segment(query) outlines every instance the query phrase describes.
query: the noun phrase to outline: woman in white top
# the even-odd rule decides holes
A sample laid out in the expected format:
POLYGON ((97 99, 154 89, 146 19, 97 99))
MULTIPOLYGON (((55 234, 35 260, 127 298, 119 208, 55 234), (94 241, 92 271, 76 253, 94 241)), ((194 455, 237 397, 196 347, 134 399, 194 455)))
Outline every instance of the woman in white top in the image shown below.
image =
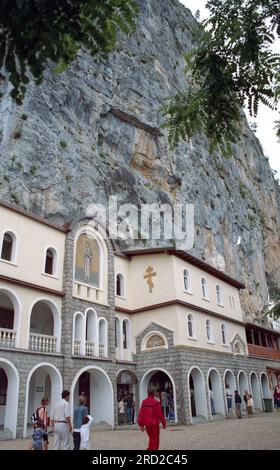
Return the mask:
POLYGON ((93 419, 90 415, 88 415, 83 418, 83 424, 80 429, 81 442, 80 445, 80 450, 90 450, 90 430, 93 419))

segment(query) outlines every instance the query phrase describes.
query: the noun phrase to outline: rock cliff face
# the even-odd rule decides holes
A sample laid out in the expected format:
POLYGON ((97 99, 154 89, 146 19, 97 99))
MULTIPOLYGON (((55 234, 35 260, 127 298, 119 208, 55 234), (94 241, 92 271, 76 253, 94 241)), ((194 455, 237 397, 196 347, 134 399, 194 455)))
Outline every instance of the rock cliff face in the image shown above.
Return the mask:
POLYGON ((242 295, 244 316, 251 319, 258 315, 267 297, 268 286, 280 286, 280 191, 258 141, 245 122, 233 159, 227 160, 220 155, 209 156, 206 139, 196 135, 191 142, 180 144, 174 153, 169 150, 165 131, 159 128, 162 118, 159 110, 165 97, 185 87, 184 62, 181 52, 189 50, 192 45, 192 26, 195 22, 190 12, 175 0, 139 0, 140 14, 138 31, 132 38, 120 40, 116 51, 110 55, 105 63, 97 63, 83 50, 69 71, 56 75, 49 70, 42 86, 30 85, 24 104, 18 109, 10 100, 6 81, 1 77, 0 85, 3 95, 0 105, 0 179, 1 183, 0 196, 54 221, 63 223, 81 212, 92 202, 107 204, 109 195, 117 195, 120 202, 128 202, 136 204, 156 202, 167 203, 189 202, 195 204, 195 244, 192 253, 245 282, 247 289, 242 295), (241 244, 235 244, 240 236, 241 244))

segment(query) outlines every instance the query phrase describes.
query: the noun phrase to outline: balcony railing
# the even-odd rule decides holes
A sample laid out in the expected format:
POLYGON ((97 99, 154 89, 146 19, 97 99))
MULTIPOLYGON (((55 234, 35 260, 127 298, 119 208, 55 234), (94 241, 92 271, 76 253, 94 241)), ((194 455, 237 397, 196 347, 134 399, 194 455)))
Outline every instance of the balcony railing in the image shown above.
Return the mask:
POLYGON ((74 355, 81 355, 81 341, 77 340, 74 340, 74 355))
POLYGON ((268 358, 273 359, 280 360, 280 350, 265 347, 251 344, 248 344, 248 352, 250 356, 255 356, 268 358))
POLYGON ((99 344, 99 357, 105 357, 105 345, 103 344, 99 344))
POLYGON ((86 341, 85 354, 88 357, 95 357, 95 343, 93 342, 86 341))
POLYGON ((29 337, 29 349, 33 351, 52 353, 56 352, 57 348, 57 338, 51 336, 34 333, 31 333, 29 337))
POLYGON ((4 347, 13 348, 15 347, 16 331, 8 329, 2 328, 0 328, 0 346, 4 347))

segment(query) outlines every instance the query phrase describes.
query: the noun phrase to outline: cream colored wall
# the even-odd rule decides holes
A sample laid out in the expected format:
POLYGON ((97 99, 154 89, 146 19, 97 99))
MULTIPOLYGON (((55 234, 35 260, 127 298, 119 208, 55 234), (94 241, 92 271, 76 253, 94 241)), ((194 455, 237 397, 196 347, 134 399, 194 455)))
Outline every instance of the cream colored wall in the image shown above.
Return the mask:
POLYGON ((1 248, 4 234, 7 230, 14 233, 17 239, 16 248, 16 255, 15 264, 0 260, 0 274, 18 279, 48 288, 60 291, 62 290, 64 251, 65 234, 53 228, 40 223, 34 220, 4 207, 0 206, 0 242, 1 248), (44 273, 46 249, 50 247, 54 248, 58 256, 58 278, 45 274, 44 273))
POLYGON ((60 296, 54 296, 27 288, 0 281, 0 291, 8 296, 13 304, 13 296, 15 296, 18 302, 20 315, 19 316, 19 327, 16 333, 18 337, 19 334, 18 346, 19 348, 28 349, 29 335, 30 322, 31 312, 34 305, 37 301, 44 300, 48 300, 52 302, 57 308, 61 318, 61 313, 62 301, 60 296))
POLYGON ((200 348, 210 350, 226 353, 232 353, 230 342, 234 339, 237 333, 246 345, 246 338, 244 326, 227 321, 219 319, 180 305, 174 305, 130 315, 132 330, 132 351, 136 352, 136 337, 153 322, 163 327, 174 331, 174 344, 200 348), (193 316, 195 324, 195 339, 188 338, 187 320, 187 316, 190 312, 193 316), (207 342, 206 333, 206 319, 210 319, 212 323, 214 343, 207 342), (227 336, 227 344, 225 347, 222 343, 221 326, 223 322, 226 326, 227 336))
POLYGON ((222 315, 242 321, 242 314, 239 297, 239 293, 238 289, 230 285, 194 266, 176 257, 165 254, 156 254, 152 255, 144 255, 132 257, 130 261, 120 257, 115 256, 115 275, 120 272, 124 275, 125 281, 125 299, 116 296, 116 306, 134 310, 135 309, 168 301, 178 299, 196 306, 207 309, 222 315), (152 293, 149 293, 149 289, 147 284, 143 277, 148 266, 152 266, 157 275, 153 279, 154 287, 152 293), (191 280, 191 294, 184 291, 183 269, 188 269, 191 280), (201 280, 202 276, 206 279, 208 288, 208 300, 202 299, 201 284, 201 280), (222 305, 218 305, 216 299, 216 285, 220 285, 222 296, 222 305), (230 305, 229 296, 234 297, 234 301, 235 309, 230 305))
POLYGON ((227 320, 217 318, 183 306, 176 306, 178 314, 178 334, 177 339, 179 344, 222 352, 232 352, 230 343, 234 338, 238 334, 246 345, 246 339, 245 328, 241 325, 236 324, 227 320), (187 319, 188 314, 192 314, 195 325, 195 340, 188 337, 187 319), (208 342, 206 334, 206 320, 208 319, 212 322, 213 336, 214 343, 208 342), (222 342, 221 325, 225 323, 227 334, 227 345, 223 345, 222 342))
POLYGON ((207 273, 196 267, 174 256, 174 274, 176 281, 176 298, 192 304, 235 319, 242 321, 242 314, 239 297, 239 293, 238 289, 226 283, 212 275, 207 273), (190 272, 191 288, 191 294, 184 291, 184 287, 183 272, 185 268, 190 272), (208 289, 208 300, 202 299, 201 282, 201 278, 206 278, 208 289), (216 295, 216 287, 218 284, 221 288, 222 298, 222 306, 217 304, 216 295), (234 302, 235 308, 230 307, 229 296, 234 297, 234 302))
POLYGON ((129 261, 119 257, 115 257, 115 275, 119 272, 123 273, 126 272, 125 281, 126 301, 116 297, 116 305, 120 307, 131 309, 135 309, 167 301, 175 298, 175 281, 173 273, 173 256, 162 254, 157 255, 135 256, 129 261), (149 287, 145 278, 146 270, 150 265, 157 274, 152 279, 154 286, 150 294, 149 287))
POLYGON ((178 311, 177 306, 170 306, 168 307, 164 307, 157 309, 151 310, 144 312, 133 314, 130 316, 132 328, 132 348, 133 352, 136 352, 136 337, 152 323, 155 323, 161 326, 170 330, 174 331, 174 343, 179 345, 179 332, 178 315, 178 311))

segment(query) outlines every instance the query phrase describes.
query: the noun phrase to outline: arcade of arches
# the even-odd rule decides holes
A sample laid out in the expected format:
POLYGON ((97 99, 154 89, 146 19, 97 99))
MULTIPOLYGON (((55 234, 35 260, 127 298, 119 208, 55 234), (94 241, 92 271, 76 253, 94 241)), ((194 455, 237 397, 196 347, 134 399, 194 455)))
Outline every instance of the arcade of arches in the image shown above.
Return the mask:
MULTIPOLYGON (((128 418, 136 422, 140 403, 146 397, 149 385, 153 384, 157 391, 157 398, 161 404, 164 415, 168 422, 178 422, 177 409, 178 392, 174 378, 167 370, 155 368, 148 371, 138 380, 134 372, 125 369, 118 372, 115 379, 116 395, 114 400, 114 389, 112 380, 102 368, 89 366, 77 373, 72 383, 71 390, 71 406, 74 407, 80 394, 86 395, 89 412, 94 414, 95 421, 110 426, 125 424, 127 420, 121 420, 119 414, 119 401, 132 395, 134 403, 133 414, 128 418), (114 421, 114 406, 118 416, 118 420, 114 421)), ((224 418, 228 413, 225 391, 227 383, 233 395, 237 388, 243 399, 243 395, 246 389, 253 395, 255 412, 263 410, 263 398, 271 398, 271 386, 277 384, 280 376, 268 376, 265 372, 259 373, 254 372, 246 373, 241 369, 236 375, 229 369, 222 374, 213 367, 203 374, 199 368, 194 366, 189 371, 185 380, 185 384, 189 409, 186 414, 191 423, 202 420, 224 418)), ((55 401, 55 397, 59 397, 62 387, 62 378, 58 370, 51 364, 43 363, 30 370, 26 385, 24 435, 30 435, 30 417, 44 395, 49 399, 49 414, 55 401)), ((19 386, 18 376, 14 368, 5 362, 0 362, 0 432, 7 429, 15 437, 17 418, 17 405, 19 386)))

